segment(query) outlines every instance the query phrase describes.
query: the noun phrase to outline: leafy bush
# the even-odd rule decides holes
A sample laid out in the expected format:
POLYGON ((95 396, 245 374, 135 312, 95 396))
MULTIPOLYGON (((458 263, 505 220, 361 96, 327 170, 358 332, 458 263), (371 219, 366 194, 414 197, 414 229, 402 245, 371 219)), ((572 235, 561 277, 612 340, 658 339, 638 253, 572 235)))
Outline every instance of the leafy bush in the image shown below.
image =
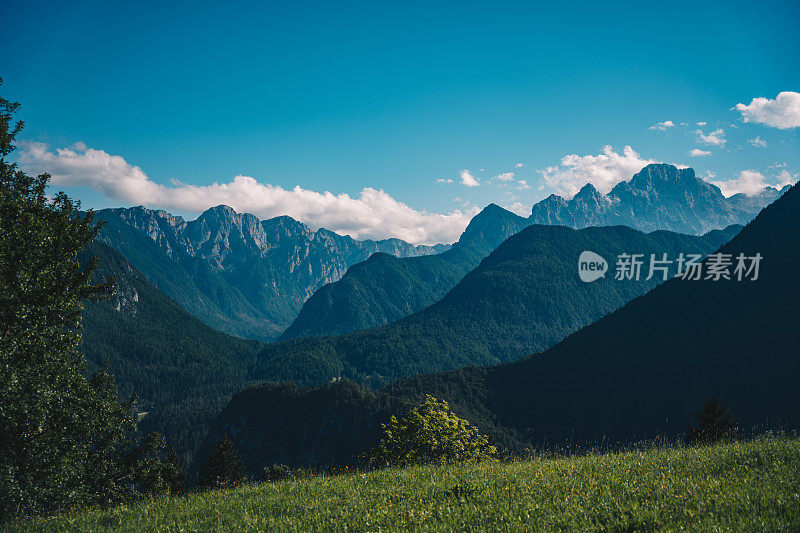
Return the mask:
POLYGON ((279 481, 293 478, 293 472, 287 465, 279 464, 274 464, 263 468, 261 481, 268 482, 279 481))
POLYGON ((478 462, 492 458, 498 452, 486 436, 481 434, 465 420, 459 418, 451 412, 448 404, 428 395, 425 402, 413 408, 400 420, 392 416, 388 424, 383 424, 383 436, 369 455, 369 462, 374 466, 405 466, 414 464, 478 462))
POLYGON ((135 399, 120 403, 113 376, 102 367, 87 380, 84 356, 79 348, 82 342, 81 313, 85 302, 109 295, 115 282, 92 279, 97 257, 79 265, 78 255, 101 231, 92 212, 82 215, 77 204, 61 192, 51 196, 46 192, 50 175, 28 176, 7 160, 15 148, 15 136, 22 130, 22 122, 12 122, 19 105, 0 98, 0 523, 19 515, 52 513, 65 508, 112 503, 145 492, 163 492, 169 488, 164 476, 178 473, 164 465, 161 455, 165 440, 155 433, 138 442, 133 414, 135 399))

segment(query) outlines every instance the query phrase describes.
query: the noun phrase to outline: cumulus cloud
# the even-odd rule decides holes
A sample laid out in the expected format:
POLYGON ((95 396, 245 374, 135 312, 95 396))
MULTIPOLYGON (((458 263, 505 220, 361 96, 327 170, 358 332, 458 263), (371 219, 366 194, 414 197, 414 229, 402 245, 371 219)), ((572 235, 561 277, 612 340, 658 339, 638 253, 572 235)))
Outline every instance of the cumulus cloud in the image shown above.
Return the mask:
POLYGON ((788 171, 784 170, 773 180, 769 180, 760 172, 753 170, 745 170, 740 172, 737 178, 732 179, 725 181, 708 181, 720 188, 724 196, 729 197, 735 194, 742 193, 750 196, 760 194, 765 187, 772 186, 777 188, 781 188, 796 183, 798 176, 790 174, 788 171))
POLYGON ((699 157, 710 156, 711 152, 695 148, 690 151, 689 154, 692 157, 699 157))
POLYGON ((759 136, 756 137, 756 138, 748 140, 748 144, 749 143, 753 146, 757 147, 764 148, 767 146, 767 142, 764 140, 759 136))
POLYGON ((525 166, 524 163, 519 162, 515 164, 515 168, 521 168, 525 166))
POLYGON ((518 183, 518 188, 522 190, 529 189, 532 187, 527 183, 527 180, 520 180, 516 183, 518 183))
POLYGON ((436 179, 437 183, 453 183, 453 179, 449 178, 438 178, 436 179))
POLYGON ((215 205, 225 204, 240 212, 251 213, 263 219, 286 214, 315 228, 322 227, 358 238, 376 238, 397 237, 413 243, 455 242, 477 210, 473 207, 444 214, 415 210, 381 190, 366 187, 356 196, 309 190, 297 186, 289 190, 240 175, 227 182, 201 186, 188 184, 175 180, 168 186, 154 182, 137 166, 131 165, 120 156, 111 155, 102 150, 76 146, 50 151, 44 143, 21 143, 18 161, 23 170, 34 174, 49 172, 52 176, 52 185, 64 187, 85 186, 101 192, 111 199, 126 203, 189 213, 199 213, 215 205))
POLYGON ((675 126, 674 122, 670 120, 666 120, 668 121, 660 122, 648 128, 651 130, 655 130, 664 131, 667 129, 675 126))
POLYGON ((800 174, 791 174, 788 170, 784 169, 778 174, 776 178, 777 182, 777 188, 781 189, 788 185, 793 185, 798 182, 798 178, 800 178, 800 174))
POLYGON ((725 138, 725 133, 723 128, 719 128, 705 135, 702 130, 699 129, 695 132, 698 137, 699 141, 709 145, 711 145, 723 147, 727 142, 725 138))
POLYGON ((640 171, 643 167, 656 161, 643 158, 629 146, 625 146, 621 154, 616 152, 612 146, 606 144, 601 154, 580 156, 576 154, 566 155, 561 160, 560 165, 548 167, 541 172, 545 184, 561 195, 567 197, 572 197, 584 186, 589 182, 602 193, 608 193, 618 182, 630 180, 634 174, 640 171))
POLYGON ((470 171, 465 169, 459 172, 459 178, 462 185, 469 187, 475 187, 479 185, 479 183, 477 179, 470 171))
POLYGON ((774 100, 762 97, 755 98, 747 105, 740 103, 733 108, 741 113, 742 121, 762 124, 780 129, 787 129, 800 127, 800 92, 785 91, 778 94, 774 100))
POLYGON ((707 123, 705 122, 696 122, 696 126, 702 127, 707 125, 707 123))
POLYGON ((767 186, 766 179, 761 173, 753 170, 746 170, 740 172, 737 178, 724 181, 711 181, 711 183, 719 187, 725 197, 729 197, 735 194, 742 193, 749 195, 755 195, 761 192, 767 186))
POLYGON ((515 201, 509 204, 504 204, 502 207, 518 215, 525 217, 529 216, 531 211, 531 206, 525 204, 520 201, 515 201))
POLYGON ((493 178, 503 182, 507 182, 513 180, 515 175, 514 172, 505 172, 507 173, 502 173, 494 177, 496 178, 493 178))

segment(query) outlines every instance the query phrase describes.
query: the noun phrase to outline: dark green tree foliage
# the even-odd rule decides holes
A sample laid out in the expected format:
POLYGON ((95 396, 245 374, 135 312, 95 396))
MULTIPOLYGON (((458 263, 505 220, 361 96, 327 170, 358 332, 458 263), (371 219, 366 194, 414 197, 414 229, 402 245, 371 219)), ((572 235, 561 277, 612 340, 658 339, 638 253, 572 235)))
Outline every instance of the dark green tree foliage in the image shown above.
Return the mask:
POLYGON ((425 402, 413 408, 399 420, 393 415, 388 424, 384 424, 382 437, 370 454, 369 461, 373 466, 397 466, 402 467, 416 464, 476 462, 489 459, 498 453, 496 448, 490 444, 488 437, 481 434, 465 420, 461 419, 451 412, 448 403, 426 395, 425 402))
POLYGON ((697 415, 697 426, 690 426, 686 432, 685 441, 687 445, 692 445, 709 444, 734 438, 738 432, 738 425, 735 417, 731 414, 730 409, 726 406, 717 398, 713 397, 704 403, 702 410, 697 415))
POLYGON ((81 216, 76 205, 62 192, 49 199, 45 192, 50 175, 28 176, 6 159, 14 149, 14 138, 22 128, 21 122, 11 123, 19 105, 0 99, 0 521, 22 514, 47 513, 70 507, 114 501, 155 486, 148 469, 155 468, 153 454, 163 442, 154 435, 137 454, 128 438, 136 428, 131 413, 133 402, 120 403, 113 378, 104 368, 87 380, 84 359, 78 349, 81 342, 81 311, 85 300, 98 299, 111 292, 113 281, 93 282, 94 258, 81 267, 77 255, 100 231, 91 213, 81 216))
POLYGON ((245 471, 239 455, 232 446, 234 445, 226 433, 217 443, 214 450, 205 463, 200 469, 198 483, 199 487, 207 489, 216 489, 232 487, 237 485, 243 482, 245 477, 245 471))

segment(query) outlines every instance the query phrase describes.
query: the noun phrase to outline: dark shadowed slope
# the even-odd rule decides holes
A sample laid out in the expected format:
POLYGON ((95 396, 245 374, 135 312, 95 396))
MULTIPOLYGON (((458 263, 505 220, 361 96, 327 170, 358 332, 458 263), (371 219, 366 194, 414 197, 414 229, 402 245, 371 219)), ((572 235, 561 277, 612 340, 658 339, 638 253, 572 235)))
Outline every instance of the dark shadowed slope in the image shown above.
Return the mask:
POLYGON ((439 302, 424 310, 387 326, 337 337, 298 340, 268 345, 262 353, 257 377, 294 381, 301 384, 319 384, 336 377, 345 377, 373 385, 383 384, 401 376, 449 369, 471 364, 489 364, 515 360, 533 351, 546 349, 574 331, 594 321, 655 286, 657 280, 615 281, 610 276, 591 285, 582 284, 577 275, 577 258, 583 250, 593 250, 611 259, 621 253, 669 253, 672 257, 681 252, 709 253, 739 231, 735 228, 699 237, 663 232, 646 234, 624 227, 590 228, 580 231, 558 226, 531 226, 507 240, 485 259, 439 302))
POLYGON ((425 308, 439 300, 485 257, 501 243, 528 225, 527 220, 491 203, 480 213, 473 218, 457 243, 449 250, 437 255, 401 258, 381 253, 374 254, 367 260, 351 267, 340 280, 323 286, 306 301, 292 325, 283 333, 280 340, 338 335, 388 324, 425 308))

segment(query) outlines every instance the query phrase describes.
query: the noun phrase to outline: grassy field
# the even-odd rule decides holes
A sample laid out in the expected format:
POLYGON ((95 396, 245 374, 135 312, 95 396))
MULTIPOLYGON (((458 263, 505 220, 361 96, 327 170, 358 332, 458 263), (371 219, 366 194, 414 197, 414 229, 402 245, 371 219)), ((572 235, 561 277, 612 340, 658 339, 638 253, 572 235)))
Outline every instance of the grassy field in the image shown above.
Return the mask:
POLYGON ((106 510, 89 511, 16 524, 12 530, 72 531, 209 531, 348 531, 421 530, 458 531, 559 530, 640 531, 668 530, 741 531, 800 531, 800 440, 774 438, 695 449, 655 448, 646 451, 464 466, 410 468, 250 485, 233 490, 150 500, 106 510))

